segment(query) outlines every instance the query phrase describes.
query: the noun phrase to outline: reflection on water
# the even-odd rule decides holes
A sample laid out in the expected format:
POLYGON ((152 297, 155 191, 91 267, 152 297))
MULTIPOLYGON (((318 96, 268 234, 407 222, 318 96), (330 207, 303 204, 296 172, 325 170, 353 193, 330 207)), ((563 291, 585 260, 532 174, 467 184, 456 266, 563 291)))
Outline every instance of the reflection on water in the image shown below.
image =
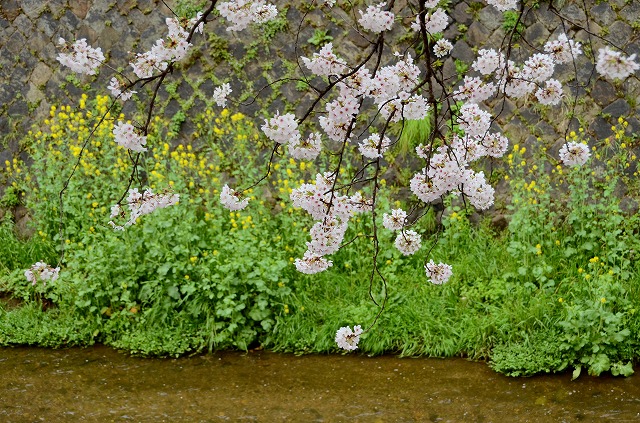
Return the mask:
POLYGON ((574 382, 570 382, 570 374, 519 379, 508 378, 494 373, 484 363, 474 363, 459 359, 401 359, 387 356, 371 358, 357 355, 341 356, 297 356, 268 353, 220 353, 180 359, 152 359, 132 358, 105 347, 95 347, 88 349, 52 350, 32 348, 0 348, 0 422, 69 421, 199 422, 236 421, 279 422, 540 422, 640 421, 640 379, 636 376, 621 378, 585 376, 574 382))

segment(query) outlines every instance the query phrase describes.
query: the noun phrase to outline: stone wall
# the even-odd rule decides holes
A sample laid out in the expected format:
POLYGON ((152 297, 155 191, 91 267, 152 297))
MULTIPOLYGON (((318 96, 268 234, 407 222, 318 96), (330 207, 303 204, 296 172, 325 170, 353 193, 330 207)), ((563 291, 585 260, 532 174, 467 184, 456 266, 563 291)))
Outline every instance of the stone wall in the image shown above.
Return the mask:
MULTIPOLYGON (((55 45, 59 37, 67 39, 82 38, 108 52, 116 66, 127 67, 128 50, 144 51, 167 31, 163 20, 172 13, 162 2, 153 0, 2 0, 0 7, 0 140, 0 165, 21 152, 20 139, 29 127, 46 116, 51 104, 76 104, 83 87, 90 86, 103 92, 111 73, 103 71, 99 77, 76 77, 67 69, 61 69, 56 60, 57 50, 55 45)), ((171 93, 163 90, 159 112, 169 118, 182 109, 188 114, 200 111, 210 102, 213 87, 227 75, 233 75, 234 93, 248 92, 275 79, 277 75, 294 75, 296 54, 309 54, 317 48, 307 42, 317 30, 329 29, 346 58, 358 56, 368 43, 347 26, 340 27, 338 20, 329 25, 318 14, 304 16, 306 24, 296 47, 294 34, 296 24, 286 26, 282 21, 263 33, 250 32, 230 37, 222 27, 210 28, 208 36, 196 38, 198 45, 182 66, 189 69, 188 78, 174 77, 171 93)), ((620 116, 627 116, 633 130, 640 133, 640 82, 636 76, 618 85, 598 78, 586 58, 580 58, 576 73, 572 65, 560 68, 560 80, 574 81, 580 98, 576 106, 581 122, 571 116, 566 106, 540 107, 530 103, 515 103, 508 100, 493 103, 494 112, 500 112, 497 122, 514 142, 533 141, 539 136, 550 146, 559 147, 567 130, 583 125, 593 136, 601 138, 609 135, 612 122, 620 116)), ((560 13, 565 19, 565 30, 585 44, 585 49, 593 51, 604 44, 601 37, 624 49, 629 54, 640 53, 640 0, 587 1, 587 10, 592 19, 588 31, 576 29, 586 24, 582 1, 564 0, 560 13)), ((443 73, 453 81, 460 79, 461 71, 455 60, 469 63, 475 58, 473 46, 500 47, 505 38, 501 13, 479 1, 452 1, 451 15, 455 20, 447 29, 445 36, 456 41, 452 56, 445 61, 443 73)), ((537 47, 563 30, 562 22, 545 1, 541 1, 540 6, 525 17, 525 39, 537 47)), ((289 84, 278 89, 262 91, 259 99, 243 111, 254 114, 265 108, 280 109, 284 107, 277 94, 299 104, 310 101, 310 97, 289 84)), ((513 53, 515 58, 528 56, 533 49, 521 40, 513 53)), ((291 7, 285 15, 292 22, 298 22, 304 17, 291 7)), ((187 119, 182 131, 187 138, 191 130, 187 119)), ((407 6, 405 0, 396 2, 397 9, 407 6)), ((283 0, 281 6, 291 3, 283 0)))

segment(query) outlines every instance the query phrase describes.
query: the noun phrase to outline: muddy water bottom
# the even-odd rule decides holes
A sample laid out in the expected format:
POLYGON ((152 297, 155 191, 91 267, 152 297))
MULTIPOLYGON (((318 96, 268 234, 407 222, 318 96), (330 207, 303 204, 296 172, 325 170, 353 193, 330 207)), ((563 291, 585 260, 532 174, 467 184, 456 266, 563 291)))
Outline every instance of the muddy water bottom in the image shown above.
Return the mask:
POLYGON ((87 349, 52 350, 33 348, 0 348, 0 422, 76 421, 188 422, 248 421, 265 422, 589 422, 593 421, 632 422, 640 421, 640 378, 583 377, 572 383, 569 374, 517 379, 504 377, 493 372, 483 363, 474 363, 459 359, 402 359, 388 356, 371 358, 363 356, 295 356, 265 352, 251 353, 220 353, 180 359, 151 359, 133 358, 105 347, 95 347, 87 349))

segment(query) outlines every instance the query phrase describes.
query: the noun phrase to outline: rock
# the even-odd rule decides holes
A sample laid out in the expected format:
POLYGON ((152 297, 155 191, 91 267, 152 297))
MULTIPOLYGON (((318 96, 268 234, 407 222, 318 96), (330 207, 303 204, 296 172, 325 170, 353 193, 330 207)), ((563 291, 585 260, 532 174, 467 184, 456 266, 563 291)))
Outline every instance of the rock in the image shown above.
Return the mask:
POLYGON ((31 225, 32 219, 28 209, 21 205, 19 205, 14 208, 13 214, 14 212, 15 229, 16 233, 20 238, 25 239, 30 238, 35 232, 35 228, 31 225))
POLYGON ((595 6, 590 9, 590 16, 597 22, 602 25, 609 25, 614 22, 617 16, 610 6, 607 2, 603 2, 595 6))
POLYGON ((598 79, 593 87, 591 91, 591 96, 595 102, 601 106, 605 105, 610 103, 616 99, 615 88, 607 81, 602 79, 598 79))
POLYGON ((640 19, 640 2, 636 1, 631 1, 621 10, 620 15, 627 23, 632 24, 638 19, 640 19))
POLYGON ((462 40, 456 42, 452 50, 451 55, 455 59, 457 59, 467 63, 472 63, 475 59, 475 54, 466 42, 462 40))
POLYGON ((549 38, 550 34, 546 27, 541 22, 537 22, 525 29, 524 37, 528 42, 535 46, 544 44, 549 38))
POLYGON ((16 0, 2 0, 2 8, 0 8, 0 12, 6 20, 13 22, 16 17, 20 15, 21 10, 16 0))
POLYGON ((586 20, 586 16, 584 10, 575 3, 571 3, 562 8, 560 12, 561 16, 573 22, 573 23, 584 24, 586 20))
POLYGON ((29 18, 34 19, 38 18, 48 4, 44 1, 40 0, 21 0, 20 5, 21 3, 21 8, 24 14, 26 14, 29 18))
POLYGON ((609 34, 603 37, 614 44, 623 46, 629 43, 633 30, 628 24, 620 20, 615 22, 609 26, 609 34))
POLYGON ((466 39, 469 44, 473 46, 478 46, 483 45, 491 34, 491 31, 481 23, 479 21, 475 21, 470 25, 466 34, 466 39))
POLYGON ((497 214, 492 218, 491 222, 491 226, 498 231, 502 231, 508 228, 509 222, 507 216, 502 214, 497 214))
POLYGON ((616 119, 621 116, 626 116, 630 110, 630 106, 626 101, 622 99, 618 99, 602 110, 602 113, 610 115, 616 119))
POLYGON ((35 67, 32 73, 31 72, 30 80, 34 85, 38 86, 45 85, 53 73, 51 69, 43 62, 39 62, 35 67))
POLYGON ((451 13, 451 17, 455 23, 460 24, 470 25, 473 21, 472 14, 468 13, 469 5, 463 1, 456 4, 456 5, 451 13))
POLYGON ((493 31, 501 26, 503 19, 503 14, 496 9, 495 7, 491 6, 485 6, 479 13, 479 20, 489 31, 493 31))
POLYGON ((34 83, 29 83, 29 89, 25 97, 28 103, 32 104, 36 104, 38 103, 45 98, 44 94, 41 92, 37 85, 33 84, 34 83))
POLYGON ((600 116, 597 116, 594 120, 589 126, 588 130, 599 140, 602 140, 611 135, 611 124, 606 120, 600 116))

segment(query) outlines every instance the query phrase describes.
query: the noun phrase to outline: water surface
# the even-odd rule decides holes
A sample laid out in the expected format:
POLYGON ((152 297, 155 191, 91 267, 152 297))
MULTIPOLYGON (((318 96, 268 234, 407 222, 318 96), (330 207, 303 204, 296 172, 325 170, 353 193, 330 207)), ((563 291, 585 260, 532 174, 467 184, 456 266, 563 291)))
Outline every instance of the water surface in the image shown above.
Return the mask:
POLYGON ((631 422, 640 421, 640 378, 583 377, 571 383, 570 374, 515 379, 496 374, 484 364, 458 359, 420 359, 384 357, 310 355, 301 357, 266 352, 244 353, 222 353, 175 359, 153 359, 133 358, 106 347, 99 346, 86 349, 53 350, 34 348, 0 348, 0 422, 114 421, 155 422, 208 422, 231 421, 267 422, 588 422, 596 421, 631 422))

